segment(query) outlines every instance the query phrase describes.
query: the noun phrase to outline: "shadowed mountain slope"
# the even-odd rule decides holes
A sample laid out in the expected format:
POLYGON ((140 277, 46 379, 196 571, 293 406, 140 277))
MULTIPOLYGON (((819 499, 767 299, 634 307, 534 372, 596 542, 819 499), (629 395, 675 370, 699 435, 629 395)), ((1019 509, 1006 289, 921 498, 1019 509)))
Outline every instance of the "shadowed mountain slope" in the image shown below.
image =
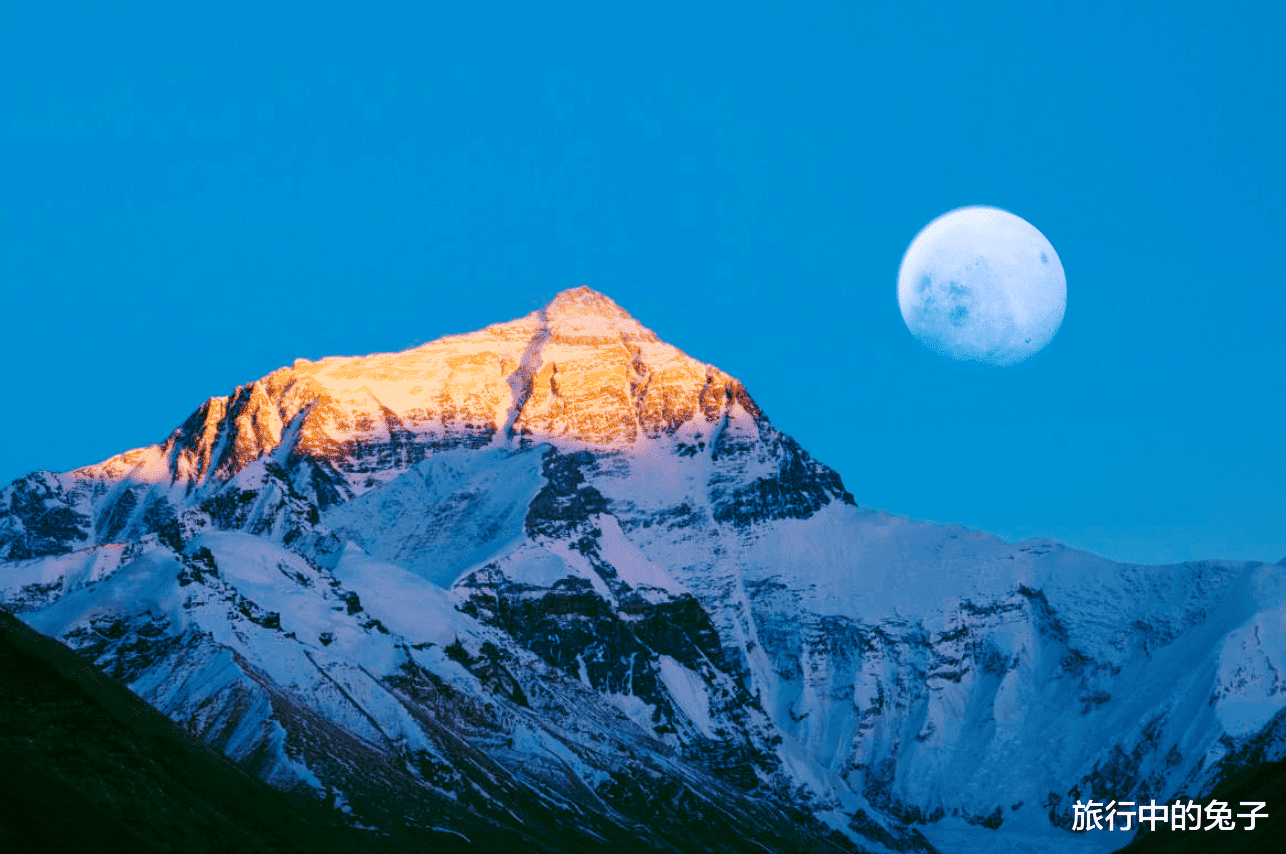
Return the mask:
POLYGON ((342 814, 325 807, 309 792, 291 797, 246 774, 226 758, 184 733, 177 725, 62 644, 31 629, 0 610, 0 831, 0 850, 14 854, 81 854, 86 851, 179 852, 186 854, 338 854, 357 851, 455 850, 458 842, 452 835, 428 832, 399 839, 344 825, 342 814))

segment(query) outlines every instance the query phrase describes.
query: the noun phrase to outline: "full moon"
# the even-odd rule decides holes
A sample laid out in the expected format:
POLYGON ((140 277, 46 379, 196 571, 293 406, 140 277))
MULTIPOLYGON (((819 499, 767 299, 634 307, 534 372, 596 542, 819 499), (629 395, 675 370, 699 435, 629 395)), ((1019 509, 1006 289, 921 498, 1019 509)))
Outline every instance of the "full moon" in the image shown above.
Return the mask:
POLYGON ((974 206, 955 209, 934 219, 915 236, 903 257, 898 276, 898 301, 906 327, 921 343, 948 359, 997 366, 1018 364, 1045 347, 1052 339, 1063 321, 1066 303, 1066 282, 1063 267, 1050 242, 1035 227, 1014 214, 992 207, 974 206))

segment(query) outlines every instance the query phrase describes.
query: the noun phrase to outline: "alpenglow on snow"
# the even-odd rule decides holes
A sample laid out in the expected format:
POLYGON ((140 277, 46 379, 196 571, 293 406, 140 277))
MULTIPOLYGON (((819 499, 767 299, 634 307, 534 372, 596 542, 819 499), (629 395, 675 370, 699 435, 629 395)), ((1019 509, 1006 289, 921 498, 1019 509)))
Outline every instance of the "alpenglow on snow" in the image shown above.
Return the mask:
POLYGON ((737 380, 665 344, 604 295, 580 287, 528 316, 398 353, 301 361, 204 403, 163 442, 67 473, 33 472, 0 492, 0 604, 28 624, 75 649, 173 720, 272 786, 321 799, 354 827, 417 844, 523 845, 523 850, 856 851, 1111 850, 1130 841, 1121 833, 1072 834, 1073 802, 1089 796, 1136 802, 1205 794, 1232 771, 1286 754, 1283 569, 1224 560, 1160 567, 1117 564, 1040 539, 1015 545, 960 527, 923 524, 859 507, 837 475, 776 429, 737 380))

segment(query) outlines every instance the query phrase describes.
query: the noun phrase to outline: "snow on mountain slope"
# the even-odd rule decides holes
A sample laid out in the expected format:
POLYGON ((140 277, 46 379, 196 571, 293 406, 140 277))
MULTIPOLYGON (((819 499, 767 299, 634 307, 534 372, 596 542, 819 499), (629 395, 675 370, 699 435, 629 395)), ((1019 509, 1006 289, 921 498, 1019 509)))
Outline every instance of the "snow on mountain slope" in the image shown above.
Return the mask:
POLYGON ((528 505, 542 487, 539 454, 490 448, 475 450, 445 450, 423 460, 378 490, 370 491, 325 513, 325 521, 338 538, 356 543, 372 555, 405 566, 440 587, 448 587, 463 570, 483 562, 496 551, 517 545, 524 535, 523 524, 528 505))
MULTIPOLYGON (((1274 679, 1283 657, 1242 624, 1276 623, 1280 568, 1218 561, 1164 568, 1119 565, 1040 540, 1014 546, 956 527, 918 524, 833 501, 806 519, 757 520, 729 529, 698 495, 678 495, 670 511, 636 513, 628 499, 607 503, 638 548, 695 593, 731 660, 727 667, 772 719, 773 729, 828 772, 812 792, 823 806, 859 794, 907 821, 956 816, 1019 828, 1070 825, 1070 803, 1085 792, 1125 799, 1208 789, 1243 740, 1273 720, 1286 703, 1274 679), (1231 728, 1227 722, 1241 704, 1255 711, 1253 727, 1231 728), (1234 678, 1226 674, 1229 646, 1240 643, 1237 661, 1247 670, 1234 678), (1229 697, 1211 696, 1236 685, 1229 697)), ((606 494, 631 495, 610 464, 588 481, 606 494)))
MULTIPOLYGON (((775 429, 737 381, 661 342, 607 298, 582 287, 524 318, 393 354, 299 362, 205 404, 163 443, 65 474, 32 473, 0 494, 0 601, 36 628, 64 639, 170 716, 277 786, 310 789, 369 825, 489 828, 540 846, 707 850, 715 837, 734 850, 970 850, 989 838, 997 850, 1065 850, 1073 800, 1196 796, 1236 767, 1286 754, 1283 568, 1215 561, 1160 568, 1116 564, 1042 540, 1013 545, 960 527, 923 524, 858 507, 836 475, 775 429)), ((1128 841, 1105 833, 1073 844, 1102 851, 1128 841)))

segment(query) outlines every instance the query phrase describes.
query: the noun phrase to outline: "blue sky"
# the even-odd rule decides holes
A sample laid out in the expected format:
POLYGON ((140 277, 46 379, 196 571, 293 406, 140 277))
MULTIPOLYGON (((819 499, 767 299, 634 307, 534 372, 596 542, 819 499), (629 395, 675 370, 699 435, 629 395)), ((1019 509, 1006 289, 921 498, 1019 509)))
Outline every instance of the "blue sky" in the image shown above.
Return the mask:
POLYGON ((564 288, 585 284, 608 294, 667 341, 740 377, 773 421, 840 474, 860 504, 937 522, 959 522, 1011 538, 1050 536, 1112 557, 1151 562, 1220 557, 1277 560, 1286 554, 1286 295, 1283 291, 1284 14, 1282 4, 1074 3, 765 4, 556 4, 543 9, 479 3, 473 11, 361 11, 325 5, 270 11, 221 5, 206 13, 130 4, 96 12, 50 3, 0 9, 0 339, 8 386, 0 429, 0 480, 38 468, 64 470, 162 439, 201 402, 301 357, 389 351, 529 313, 564 288), (1050 238, 1068 274, 1068 311, 1048 349, 1017 367, 984 370, 947 363, 918 344, 903 326, 896 302, 896 270, 909 240, 936 215, 966 204, 989 204, 1018 213, 1050 238))

